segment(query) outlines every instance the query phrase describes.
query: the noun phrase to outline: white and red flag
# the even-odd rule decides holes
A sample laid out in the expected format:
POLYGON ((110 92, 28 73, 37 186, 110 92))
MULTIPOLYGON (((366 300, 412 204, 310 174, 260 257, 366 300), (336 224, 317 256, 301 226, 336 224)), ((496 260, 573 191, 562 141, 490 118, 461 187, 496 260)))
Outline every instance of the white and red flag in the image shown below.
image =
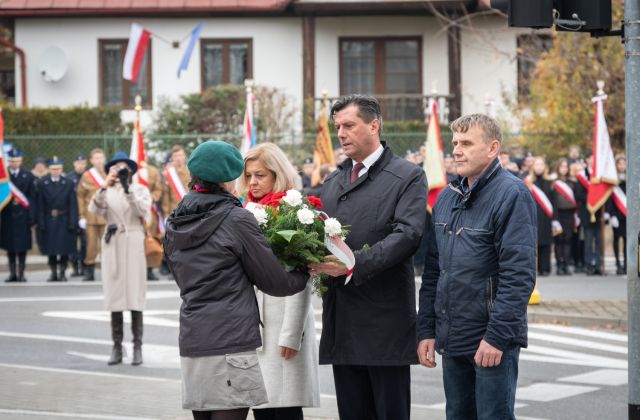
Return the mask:
POLYGON ((423 167, 427 177, 428 185, 428 189, 427 210, 431 212, 441 191, 447 184, 447 180, 444 165, 444 157, 438 116, 437 101, 432 101, 430 108, 425 156, 423 167))
POLYGON ((150 41, 151 34, 152 33, 135 23, 131 25, 131 30, 123 65, 123 78, 135 83, 137 81, 144 59, 146 51, 150 41))
POLYGON ((593 149, 593 165, 587 199, 587 207, 591 215, 591 221, 595 223, 595 214, 607 200, 618 183, 618 179, 613 152, 611 147, 609 134, 604 114, 604 102, 608 96, 600 95, 592 99, 595 106, 594 126, 593 149))
POLYGON ((619 186, 613 187, 613 193, 612 195, 614 203, 625 217, 627 216, 627 198, 625 193, 619 186))
POLYGON ((249 88, 247 88, 245 113, 243 125, 243 135, 240 148, 240 151, 243 157, 254 147, 256 146, 256 132, 254 123, 253 108, 255 97, 249 88))
POLYGON ((139 113, 136 113, 131 148, 129 156, 131 160, 135 161, 138 166, 138 171, 133 176, 133 182, 138 183, 148 188, 149 188, 148 171, 146 164, 146 153, 144 145, 144 138, 140 124, 139 113))

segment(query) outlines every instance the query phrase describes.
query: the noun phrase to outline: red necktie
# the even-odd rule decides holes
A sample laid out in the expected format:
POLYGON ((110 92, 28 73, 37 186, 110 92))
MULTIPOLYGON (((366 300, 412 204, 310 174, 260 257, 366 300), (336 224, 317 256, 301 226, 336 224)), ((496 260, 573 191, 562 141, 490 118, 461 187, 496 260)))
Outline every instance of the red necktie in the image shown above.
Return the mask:
POLYGON ((360 162, 358 162, 353 166, 351 176, 351 183, 354 183, 359 177, 359 172, 364 168, 364 164, 360 162))

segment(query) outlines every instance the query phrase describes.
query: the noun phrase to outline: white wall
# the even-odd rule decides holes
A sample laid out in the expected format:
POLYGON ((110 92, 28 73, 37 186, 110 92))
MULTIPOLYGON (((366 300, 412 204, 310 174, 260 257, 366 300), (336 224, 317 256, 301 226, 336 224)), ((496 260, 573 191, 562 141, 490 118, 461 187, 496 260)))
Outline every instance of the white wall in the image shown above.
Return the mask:
MULTIPOLYGON (((98 39, 128 39, 131 22, 136 22, 170 42, 186 38, 201 19, 181 18, 130 19, 126 18, 92 19, 52 19, 17 19, 15 25, 15 42, 27 54, 27 93, 29 106, 67 106, 83 104, 95 107, 99 103, 98 56, 98 39), (38 64, 43 51, 52 44, 64 50, 68 58, 69 68, 65 77, 57 83, 46 82, 38 72, 38 64)), ((253 79, 258 84, 282 89, 298 103, 302 104, 302 24, 300 18, 226 18, 222 19, 204 19, 205 25, 201 38, 253 38, 253 79)), ((200 49, 198 44, 195 48, 188 68, 178 79, 176 74, 187 40, 177 49, 158 39, 152 37, 152 79, 153 105, 157 106, 160 96, 176 97, 183 94, 199 92, 201 88, 200 69, 200 49)), ((16 70, 16 86, 20 86, 20 75, 16 70)), ((19 96, 16 103, 22 103, 19 96)))

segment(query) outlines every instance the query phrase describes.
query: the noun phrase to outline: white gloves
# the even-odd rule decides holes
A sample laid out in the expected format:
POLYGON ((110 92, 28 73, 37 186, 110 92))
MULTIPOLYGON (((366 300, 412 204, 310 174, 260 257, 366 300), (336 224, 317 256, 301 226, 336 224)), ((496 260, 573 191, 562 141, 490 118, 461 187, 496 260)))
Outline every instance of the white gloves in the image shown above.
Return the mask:
POLYGON ((611 215, 607 212, 605 212, 604 215, 604 221, 607 222, 611 219, 611 215))
POLYGON ((574 224, 575 228, 579 227, 581 223, 581 220, 578 215, 574 213, 574 224))
POLYGON ((612 228, 618 228, 620 225, 618 218, 616 216, 612 216, 610 220, 610 225, 611 223, 612 228))
POLYGON ((557 220, 553 220, 552 223, 552 233, 554 237, 563 233, 563 229, 559 221, 557 220))
POLYGON ((82 218, 78 220, 78 225, 81 229, 86 230, 87 225, 87 221, 86 218, 82 218))

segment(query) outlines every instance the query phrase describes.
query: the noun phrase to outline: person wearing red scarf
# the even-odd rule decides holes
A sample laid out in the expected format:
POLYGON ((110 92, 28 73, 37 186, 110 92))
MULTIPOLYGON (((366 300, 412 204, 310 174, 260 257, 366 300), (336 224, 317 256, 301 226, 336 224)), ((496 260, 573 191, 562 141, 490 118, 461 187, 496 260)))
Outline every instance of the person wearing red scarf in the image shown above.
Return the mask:
MULTIPOLYGON (((312 287, 310 282, 305 290, 295 295, 286 297, 274 297, 258 292, 258 300, 263 328, 263 347, 258 352, 259 359, 270 402, 253 409, 255 420, 303 420, 302 407, 319 407, 318 362, 314 315, 311 303, 312 287)), ((239 178, 240 193, 248 193, 245 205, 250 202, 262 205, 275 207, 288 190, 294 187, 295 171, 282 150, 273 143, 263 143, 248 152, 244 159, 245 163, 244 175, 239 178)))

